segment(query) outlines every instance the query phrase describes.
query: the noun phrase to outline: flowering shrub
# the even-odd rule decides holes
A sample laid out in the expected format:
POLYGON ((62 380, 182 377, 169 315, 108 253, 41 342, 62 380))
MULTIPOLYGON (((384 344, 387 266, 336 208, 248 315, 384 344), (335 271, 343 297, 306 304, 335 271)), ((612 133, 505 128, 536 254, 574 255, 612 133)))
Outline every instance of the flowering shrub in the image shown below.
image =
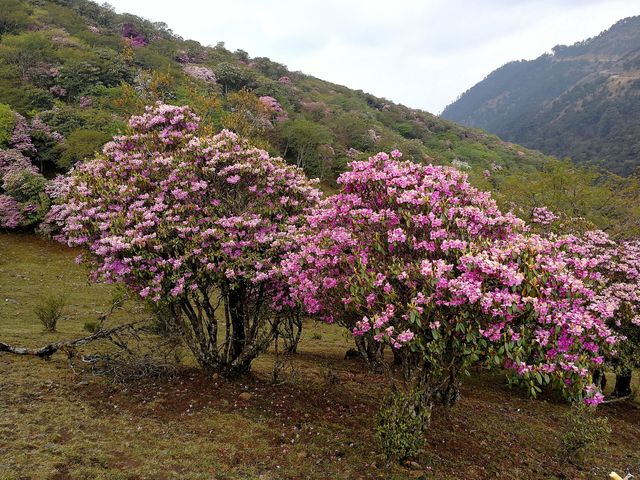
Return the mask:
POLYGON ((534 207, 532 211, 532 223, 538 224, 544 226, 549 225, 559 218, 557 215, 552 212, 546 207, 534 207))
POLYGON ((15 113, 15 123, 12 136, 9 142, 12 147, 21 152, 27 154, 36 152, 36 149, 32 142, 30 135, 30 130, 26 120, 21 114, 15 113))
POLYGON ((232 132, 225 130, 212 137, 198 136, 199 120, 188 108, 158 104, 129 120, 130 135, 117 137, 104 147, 104 155, 76 167, 67 185, 60 182, 58 206, 48 219, 62 228, 57 238, 88 250, 94 278, 126 284, 143 298, 166 304, 178 329, 202 366, 232 377, 249 369, 251 361, 269 345, 279 320, 287 313, 288 299, 285 282, 281 278, 279 262, 284 253, 294 248, 293 235, 305 209, 318 201, 319 193, 299 169, 250 146, 232 132), (226 324, 223 332, 218 324, 221 320, 226 324))
POLYGON ((46 183, 45 179, 24 155, 17 150, 0 150, 0 196, 2 200, 0 204, 0 227, 11 229, 33 225, 42 219, 42 214, 48 205, 47 199, 43 192, 46 183))
POLYGON ((0 195, 0 227, 12 229, 19 227, 24 223, 24 218, 21 212, 20 204, 13 198, 7 195, 0 195))
POLYGON ((93 104, 93 100, 92 97, 88 96, 81 96, 79 99, 79 107, 84 109, 87 108, 92 108, 93 104))
POLYGON ((57 85, 50 87, 49 91, 56 96, 62 98, 66 97, 67 93, 66 89, 64 87, 57 85))
POLYGON ((183 67, 184 72, 188 75, 192 77, 210 84, 215 84, 217 81, 216 77, 213 71, 205 66, 194 64, 188 64, 183 67))
POLYGON ((2 187, 5 193, 11 196, 19 202, 26 203, 34 203, 38 201, 38 197, 44 190, 46 182, 45 178, 41 174, 29 169, 23 169, 19 170, 12 170, 4 175, 2 179, 3 180, 2 187))
POLYGON ((19 170, 30 170, 37 173, 37 168, 31 164, 30 160, 19 151, 14 149, 8 150, 0 150, 0 180, 8 173, 19 170))
POLYGON ((64 135, 54 130, 47 124, 42 119, 38 114, 31 121, 30 129, 29 129, 31 133, 36 132, 41 132, 55 142, 60 143, 64 141, 65 139, 64 135))
POLYGON ((122 27, 122 36, 128 44, 132 47, 141 47, 145 46, 148 42, 146 37, 134 24, 130 23, 124 23, 122 27))
POLYGON ((469 185, 466 175, 450 167, 426 166, 398 160, 402 153, 395 151, 390 156, 382 152, 366 161, 351 162, 351 170, 338 177, 343 192, 328 199, 307 218, 308 226, 299 242, 304 247, 287 258, 283 266, 295 296, 310 314, 351 326, 355 336, 372 336, 374 340, 391 346, 401 354, 404 375, 420 393, 427 410, 436 400, 449 404, 456 400, 460 377, 470 364, 484 357, 508 368, 525 380, 534 395, 542 385, 552 383, 562 387, 568 396, 596 404, 602 398, 590 376, 616 339, 593 304, 595 273, 577 262, 571 263, 567 239, 549 240, 528 233, 523 222, 511 214, 502 214, 488 193, 480 192, 469 185))
POLYGON ((460 170, 470 170, 471 166, 468 162, 460 160, 456 158, 455 158, 451 161, 451 165, 456 168, 460 170))
POLYGON ((258 98, 262 104, 266 107, 269 112, 271 112, 276 122, 280 123, 284 121, 288 118, 288 113, 284 110, 276 99, 270 96, 262 96, 258 98))
POLYGON ((610 359, 610 365, 617 374, 615 393, 621 396, 629 395, 632 370, 640 367, 640 240, 636 239, 618 241, 614 241, 603 231, 590 231, 576 238, 571 245, 571 251, 574 256, 573 262, 581 268, 595 269, 600 276, 601 287, 594 299, 593 309, 606 318, 610 327, 625 341, 618 342, 616 355, 610 359))

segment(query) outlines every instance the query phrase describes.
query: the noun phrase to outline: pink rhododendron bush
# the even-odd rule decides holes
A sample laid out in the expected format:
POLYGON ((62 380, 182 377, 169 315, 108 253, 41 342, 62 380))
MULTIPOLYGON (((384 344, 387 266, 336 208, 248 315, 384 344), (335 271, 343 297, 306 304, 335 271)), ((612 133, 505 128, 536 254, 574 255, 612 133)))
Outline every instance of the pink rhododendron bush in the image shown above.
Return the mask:
POLYGON ((13 229, 32 226, 41 220, 44 213, 49 205, 49 200, 44 191, 46 180, 32 164, 30 160, 19 151, 14 149, 6 150, 0 149, 0 228, 13 229))
POLYGON ((570 248, 577 263, 585 268, 595 269, 600 276, 601 287, 594 299, 594 308, 607 319, 607 323, 621 340, 616 347, 616 355, 608 359, 608 365, 617 375, 614 394, 621 397, 631 394, 630 382, 633 369, 640 368, 640 240, 631 240, 615 241, 602 231, 589 231, 574 240, 570 248))
POLYGON ((187 108, 159 104, 148 108, 145 114, 130 118, 130 134, 116 138, 104 147, 104 154, 75 168, 66 182, 61 182, 57 189, 58 202, 49 215, 50 227, 59 228, 57 239, 88 249, 87 262, 92 266, 94 278, 126 284, 143 298, 165 306, 170 312, 171 319, 202 367, 232 377, 247 371, 253 359, 268 347, 281 320, 291 313, 292 307, 280 269, 280 259, 297 245, 293 241, 304 211, 318 202, 319 192, 301 170, 248 145, 233 133, 225 130, 214 136, 198 136, 199 119, 187 108))
MULTIPOLYGON (((294 296, 310 314, 349 326, 355 336, 390 346, 400 357, 402 374, 410 388, 403 404, 416 419, 438 401, 449 405, 457 399, 458 384, 470 365, 481 360, 506 367, 526 383, 534 395, 545 385, 556 385, 571 399, 596 404, 603 399, 591 377, 616 342, 616 336, 606 324, 605 300, 597 300, 600 277, 588 261, 578 261, 572 250, 576 237, 549 239, 530 234, 523 222, 511 214, 502 213, 488 194, 469 186, 466 175, 455 169, 400 161, 401 152, 393 151, 390 156, 382 152, 366 161, 351 162, 351 170, 338 177, 342 192, 327 199, 308 216, 306 229, 300 230, 302 250, 291 253, 283 264, 294 296)), ((390 427, 382 424, 380 432, 390 427)))

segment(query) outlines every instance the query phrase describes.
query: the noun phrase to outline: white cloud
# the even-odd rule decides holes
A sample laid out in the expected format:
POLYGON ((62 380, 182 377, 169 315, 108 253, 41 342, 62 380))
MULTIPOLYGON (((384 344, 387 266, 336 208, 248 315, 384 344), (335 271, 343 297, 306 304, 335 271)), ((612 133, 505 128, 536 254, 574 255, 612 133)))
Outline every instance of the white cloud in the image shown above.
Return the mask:
POLYGON ((188 0, 110 0, 119 13, 126 11, 156 21, 162 21, 184 38, 196 40, 206 45, 224 41, 230 50, 244 49, 252 56, 266 56, 290 68, 415 107, 438 113, 461 93, 479 81, 496 68, 511 60, 535 58, 558 44, 570 44, 598 34, 621 18, 640 14, 640 0, 349 0, 326 0, 322 2, 307 0, 237 0, 233 2, 188 0))

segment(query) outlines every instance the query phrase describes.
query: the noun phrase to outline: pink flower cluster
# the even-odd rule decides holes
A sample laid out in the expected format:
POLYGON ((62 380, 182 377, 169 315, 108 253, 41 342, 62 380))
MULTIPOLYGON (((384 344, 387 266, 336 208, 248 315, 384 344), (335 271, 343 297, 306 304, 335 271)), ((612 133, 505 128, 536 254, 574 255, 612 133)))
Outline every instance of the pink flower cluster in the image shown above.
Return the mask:
POLYGON ((205 66, 196 64, 188 64, 183 66, 183 71, 188 75, 194 78, 210 84, 215 84, 217 81, 216 75, 212 70, 205 66))
POLYGON ((37 131, 43 132, 57 142, 64 142, 64 136, 58 132, 53 130, 38 116, 34 117, 30 125, 24 117, 16 112, 16 119, 11 138, 9 142, 13 149, 17 150, 22 153, 28 155, 37 153, 37 149, 33 143, 31 137, 32 132, 37 131))
POLYGON ((279 261, 283 254, 295 247, 294 234, 305 210, 317 203, 320 193, 298 167, 288 166, 282 159, 270 157, 267 152, 249 146, 234 133, 225 130, 214 136, 198 136, 198 119, 189 108, 158 104, 130 120, 131 133, 118 137, 104 147, 104 155, 76 167, 66 183, 62 182, 55 188, 59 199, 48 220, 60 230, 56 238, 74 246, 86 247, 90 251, 94 277, 127 284, 142 297, 155 301, 207 294, 212 287, 239 283, 252 285, 278 309, 287 303, 286 285, 281 279, 279 261))
POLYGON ((262 104, 271 112, 276 122, 283 122, 288 118, 288 114, 286 110, 284 110, 276 99, 270 96, 262 96, 258 98, 262 104))
POLYGON ((29 225, 40 220, 39 216, 42 188, 46 182, 36 167, 32 165, 31 161, 18 150, 0 150, 0 228, 13 229, 29 225))
POLYGON ((600 287, 592 300, 591 309, 607 319, 612 329, 623 339, 618 346, 619 354, 614 363, 619 368, 629 371, 640 366, 638 355, 640 351, 640 239, 631 239, 614 241, 603 231, 590 231, 578 237, 572 237, 569 246, 572 256, 570 260, 578 271, 600 283, 600 287))
POLYGON ((26 119, 20 114, 16 112, 15 124, 9 144, 15 149, 23 153, 27 154, 36 152, 36 148, 33 144, 30 135, 30 130, 26 119))
POLYGON ((125 41, 132 47, 136 48, 145 46, 148 42, 146 37, 134 24, 130 23, 124 23, 122 27, 122 36, 125 41))
POLYGON ((537 224, 545 226, 549 225, 559 218, 558 216, 551 211, 546 207, 534 207, 532 211, 532 215, 531 222, 537 224))
POLYGON ((601 314, 591 308, 596 281, 573 262, 566 239, 551 240, 528 234, 525 224, 511 213, 503 214, 489 195, 470 186, 464 173, 452 168, 398 161, 401 152, 395 151, 390 154, 380 153, 364 161, 351 162, 351 170, 338 177, 342 192, 327 199, 307 217, 307 226, 298 241, 303 249, 290 254, 283 265, 294 296, 308 312, 330 321, 355 317, 354 335, 374 332, 375 338, 398 348, 409 343, 431 363, 448 337, 456 356, 490 355, 534 385, 552 383, 562 386, 571 396, 596 400, 590 375, 617 340, 601 314))
POLYGON ((25 220, 22 213, 20 204, 13 198, 7 195, 0 195, 0 227, 3 228, 14 229, 21 226, 25 220))
POLYGON ((84 109, 87 108, 91 108, 93 105, 93 100, 91 96, 81 96, 79 99, 79 106, 84 109))
POLYGON ((55 86, 50 87, 49 91, 54 95, 60 98, 64 98, 67 94, 67 90, 63 87, 59 85, 55 85, 55 86))
MULTIPOLYGON (((30 132, 38 131, 43 133, 48 136, 53 140, 59 143, 63 142, 65 139, 64 135, 59 132, 52 129, 49 125, 44 122, 40 116, 36 115, 31 122, 30 128, 30 132)), ((84 98, 91 98, 89 97, 81 97, 84 98)))

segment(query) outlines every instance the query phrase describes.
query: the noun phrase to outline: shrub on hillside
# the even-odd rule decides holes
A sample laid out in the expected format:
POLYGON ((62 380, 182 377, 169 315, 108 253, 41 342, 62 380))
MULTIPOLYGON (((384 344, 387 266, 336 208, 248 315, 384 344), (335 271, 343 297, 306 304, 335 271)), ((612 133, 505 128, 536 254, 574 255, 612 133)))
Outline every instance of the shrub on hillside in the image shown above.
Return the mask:
POLYGON ((600 362, 616 372, 616 383, 613 394, 623 397, 631 394, 631 377, 634 369, 640 368, 640 240, 634 239, 615 241, 602 231, 589 231, 579 236, 571 246, 572 261, 582 268, 586 265, 595 270, 599 276, 600 287, 594 300, 594 308, 604 317, 612 330, 624 340, 617 345, 616 355, 609 358, 603 358, 600 362))
POLYGON ((49 203, 44 191, 46 180, 23 154, 16 150, 0 150, 0 228, 12 229, 30 226, 40 221, 49 203))
POLYGON ((126 284, 143 298, 162 305, 171 312, 170 318, 202 367, 232 377, 247 372, 253 359, 269 346, 281 321, 290 314, 286 283, 281 275, 279 262, 285 253, 297 247, 294 234, 306 209, 316 204, 320 193, 300 170, 249 145, 235 134, 226 130, 214 136, 198 136, 199 120, 188 108, 160 104, 147 108, 145 115, 131 117, 129 135, 116 137, 104 147, 104 154, 75 168, 50 217, 63 231, 56 237, 74 246, 86 247, 90 253, 88 260, 93 269, 93 278, 126 284))
POLYGON ((67 302, 66 296, 62 294, 50 294, 43 297, 36 305, 34 309, 36 315, 46 332, 56 332, 57 324, 63 317, 67 302))
POLYGON ((515 372, 535 396, 543 385, 552 384, 563 390, 569 399, 595 404, 603 400, 590 375, 617 340, 601 313, 602 303, 591 302, 598 286, 597 275, 587 264, 571 263, 568 248, 576 238, 548 239, 528 234, 523 222, 510 214, 502 213, 488 194, 469 186, 466 175, 449 167, 428 166, 399 161, 400 152, 394 151, 390 156, 382 152, 366 161, 351 162, 351 170, 338 177, 341 193, 328 198, 307 217, 307 227, 299 240, 302 249, 290 254, 283 264, 295 297, 303 303, 307 312, 330 322, 337 321, 370 344, 389 344, 397 353, 404 383, 409 384, 409 393, 420 393, 425 422, 434 402, 450 405, 458 398, 459 383, 472 364, 484 358, 515 372))
POLYGON ((417 456, 424 443, 424 429, 428 422, 428 414, 422 407, 423 401, 420 397, 421 393, 413 392, 407 394, 396 390, 388 398, 377 414, 375 432, 383 452, 388 458, 400 461, 417 456))
POLYGON ((11 139, 16 119, 16 115, 8 105, 0 104, 0 148, 7 147, 10 139, 11 139))
POLYGON ((573 461, 577 463, 582 463, 592 453, 605 447, 612 432, 607 417, 600 417, 595 415, 594 409, 583 405, 577 405, 572 407, 565 416, 565 432, 562 437, 562 444, 564 452, 573 461))

